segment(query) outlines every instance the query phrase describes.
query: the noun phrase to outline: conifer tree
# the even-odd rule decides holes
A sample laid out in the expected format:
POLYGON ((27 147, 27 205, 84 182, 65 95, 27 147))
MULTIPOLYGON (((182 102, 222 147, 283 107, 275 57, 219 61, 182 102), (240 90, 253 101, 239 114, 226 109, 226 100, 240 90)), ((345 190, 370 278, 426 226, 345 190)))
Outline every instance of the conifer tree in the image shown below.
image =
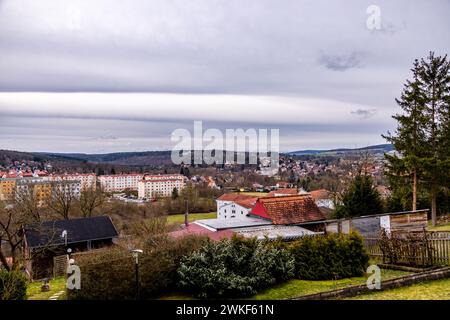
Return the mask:
POLYGON ((392 143, 396 151, 400 153, 400 157, 396 154, 392 155, 384 155, 388 161, 386 173, 392 184, 397 183, 411 183, 412 195, 412 210, 417 210, 417 189, 418 181, 421 170, 420 159, 425 156, 424 146, 426 143, 425 130, 427 123, 427 119, 425 115, 425 96, 421 89, 422 84, 418 77, 421 68, 418 60, 415 60, 413 69, 411 69, 413 76, 412 80, 407 80, 405 84, 400 98, 395 100, 401 108, 403 112, 392 117, 397 121, 397 128, 394 134, 388 133, 382 136, 389 142, 392 143))
POLYGON ((431 214, 433 227, 436 225, 437 215, 437 198, 440 187, 444 185, 445 181, 445 169, 447 169, 449 153, 447 146, 449 145, 447 132, 450 95, 450 61, 447 60, 447 56, 436 56, 431 52, 426 60, 421 58, 420 68, 418 76, 422 83, 421 88, 425 96, 425 114, 428 120, 426 132, 427 138, 427 153, 423 163, 427 181, 430 185, 431 203, 431 214))

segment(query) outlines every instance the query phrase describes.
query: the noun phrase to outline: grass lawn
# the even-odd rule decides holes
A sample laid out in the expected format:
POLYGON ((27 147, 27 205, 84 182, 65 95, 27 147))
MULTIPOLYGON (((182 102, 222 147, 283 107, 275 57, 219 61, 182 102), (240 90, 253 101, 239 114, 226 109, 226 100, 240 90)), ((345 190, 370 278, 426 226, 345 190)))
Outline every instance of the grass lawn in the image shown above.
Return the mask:
POLYGON ((449 231, 450 233, 450 223, 448 223, 436 226, 437 227, 432 227, 431 224, 431 220, 428 224, 428 231, 449 231))
MULTIPOLYGON (((191 222, 196 220, 205 219, 215 219, 217 215, 215 211, 211 213, 190 213, 189 216, 189 221, 191 222)), ((176 223, 180 224, 184 223, 184 214, 177 214, 175 215, 168 215, 167 218, 167 222, 170 223, 176 223)))
MULTIPOLYGON (((367 280, 366 276, 358 277, 336 280, 313 281, 305 280, 291 280, 287 282, 266 290, 250 298, 250 299, 261 300, 267 299, 268 300, 276 300, 293 298, 298 296, 311 294, 338 289, 350 286, 365 284, 367 280)), ((410 272, 382 269, 382 281, 391 279, 411 274, 410 272)))
MULTIPOLYGON (((63 277, 53 278, 49 283, 50 285, 50 291, 45 292, 41 292, 41 287, 43 283, 42 281, 38 281, 29 283, 27 290, 27 300, 48 300, 52 296, 57 293, 61 291, 66 291, 66 279, 63 277)), ((65 293, 60 296, 58 300, 63 300, 67 297, 65 293)))
POLYGON ((350 300, 450 300, 450 278, 446 279, 427 281, 409 286, 378 292, 368 294, 350 298, 350 300))
MULTIPOLYGON (((367 277, 360 277, 350 278, 333 281, 334 280, 319 281, 297 280, 292 280, 268 289, 248 299, 253 300, 278 300, 287 299, 309 294, 317 293, 325 291, 329 291, 349 286, 364 284, 366 283, 367 277)), ((382 269, 382 280, 386 280, 395 278, 410 274, 410 272, 382 269)), ((194 297, 181 293, 172 293, 159 298, 163 300, 190 300, 194 297)))

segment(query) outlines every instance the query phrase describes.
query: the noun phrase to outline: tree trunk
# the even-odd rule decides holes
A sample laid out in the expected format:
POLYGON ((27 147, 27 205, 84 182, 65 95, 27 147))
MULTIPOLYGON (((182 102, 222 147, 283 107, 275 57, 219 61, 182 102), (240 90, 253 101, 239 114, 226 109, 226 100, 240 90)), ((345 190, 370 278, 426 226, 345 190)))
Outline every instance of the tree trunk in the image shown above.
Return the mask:
POLYGON ((437 188, 436 183, 433 182, 431 193, 431 214, 432 226, 435 227, 437 223, 437 188))
POLYGON ((414 170, 413 175, 413 186, 412 191, 413 193, 412 208, 413 211, 417 210, 417 170, 414 170))
POLYGON ((7 263, 7 261, 5 255, 0 250, 0 261, 4 268, 8 271, 10 271, 10 267, 7 263))

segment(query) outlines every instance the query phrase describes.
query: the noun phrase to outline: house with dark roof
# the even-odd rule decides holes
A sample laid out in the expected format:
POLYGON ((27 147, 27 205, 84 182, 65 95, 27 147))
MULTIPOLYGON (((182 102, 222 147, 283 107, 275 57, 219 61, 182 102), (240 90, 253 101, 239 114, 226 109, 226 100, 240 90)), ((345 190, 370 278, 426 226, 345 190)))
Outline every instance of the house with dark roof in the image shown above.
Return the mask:
POLYGON ((82 218, 67 220, 48 221, 37 224, 24 225, 24 255, 27 262, 26 268, 33 278, 37 279, 49 277, 54 273, 55 265, 58 257, 62 257, 67 256, 68 248, 71 253, 87 251, 112 245, 115 239, 119 237, 118 232, 109 216, 96 216, 98 217, 82 218))

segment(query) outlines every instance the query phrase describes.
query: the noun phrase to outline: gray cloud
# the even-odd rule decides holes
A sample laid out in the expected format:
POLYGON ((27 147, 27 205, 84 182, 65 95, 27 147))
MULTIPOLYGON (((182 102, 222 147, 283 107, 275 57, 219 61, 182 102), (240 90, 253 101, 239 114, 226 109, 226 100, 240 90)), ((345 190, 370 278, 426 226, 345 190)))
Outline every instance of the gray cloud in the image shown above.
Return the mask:
MULTIPOLYGON (((381 142, 378 135, 393 125, 389 115, 396 112, 394 98, 399 94, 414 59, 425 56, 431 49, 442 55, 450 51, 449 35, 450 21, 447 16, 450 6, 449 1, 376 1, 381 8, 382 31, 371 31, 366 28, 366 8, 373 2, 362 0, 313 1, 287 0, 281 3, 275 0, 191 0, 114 1, 108 0, 0 0, 0 147, 17 148, 36 146, 28 142, 39 136, 45 149, 69 148, 67 144, 53 137, 65 137, 72 142, 70 148, 94 150, 107 141, 106 147, 112 150, 137 148, 146 137, 157 148, 167 146, 166 138, 173 123, 187 125, 194 119, 209 121, 228 127, 235 127, 247 122, 267 126, 271 124, 301 134, 302 140, 285 134, 286 145, 297 143, 296 150, 312 143, 325 147, 381 142), (361 118, 370 132, 364 135, 357 123, 361 118), (63 92, 86 93, 84 97, 64 96, 63 92), (145 129, 135 123, 153 124, 153 130, 145 129), (290 127, 296 123, 307 131, 298 132, 290 127), (123 136, 123 126, 129 128, 130 136, 123 136), (89 93, 102 92, 105 97, 90 96, 89 93), (364 141, 356 141, 352 127, 364 141), (77 125, 83 127, 85 136, 75 129, 77 125), (166 93, 179 94, 178 100, 166 93), (146 97, 134 96, 136 92, 142 93, 146 97), (134 142, 127 146, 126 138, 134 142)), ((145 149, 151 149, 152 144, 145 144, 145 149)))
POLYGON ((376 109, 358 109, 354 111, 351 111, 351 115, 352 114, 356 115, 362 119, 367 119, 375 115, 377 111, 376 109))
POLYGON ((319 59, 319 62, 327 68, 331 70, 338 71, 344 71, 353 68, 358 68, 363 66, 363 59, 366 53, 360 52, 355 51, 348 54, 338 55, 322 54, 319 59))

